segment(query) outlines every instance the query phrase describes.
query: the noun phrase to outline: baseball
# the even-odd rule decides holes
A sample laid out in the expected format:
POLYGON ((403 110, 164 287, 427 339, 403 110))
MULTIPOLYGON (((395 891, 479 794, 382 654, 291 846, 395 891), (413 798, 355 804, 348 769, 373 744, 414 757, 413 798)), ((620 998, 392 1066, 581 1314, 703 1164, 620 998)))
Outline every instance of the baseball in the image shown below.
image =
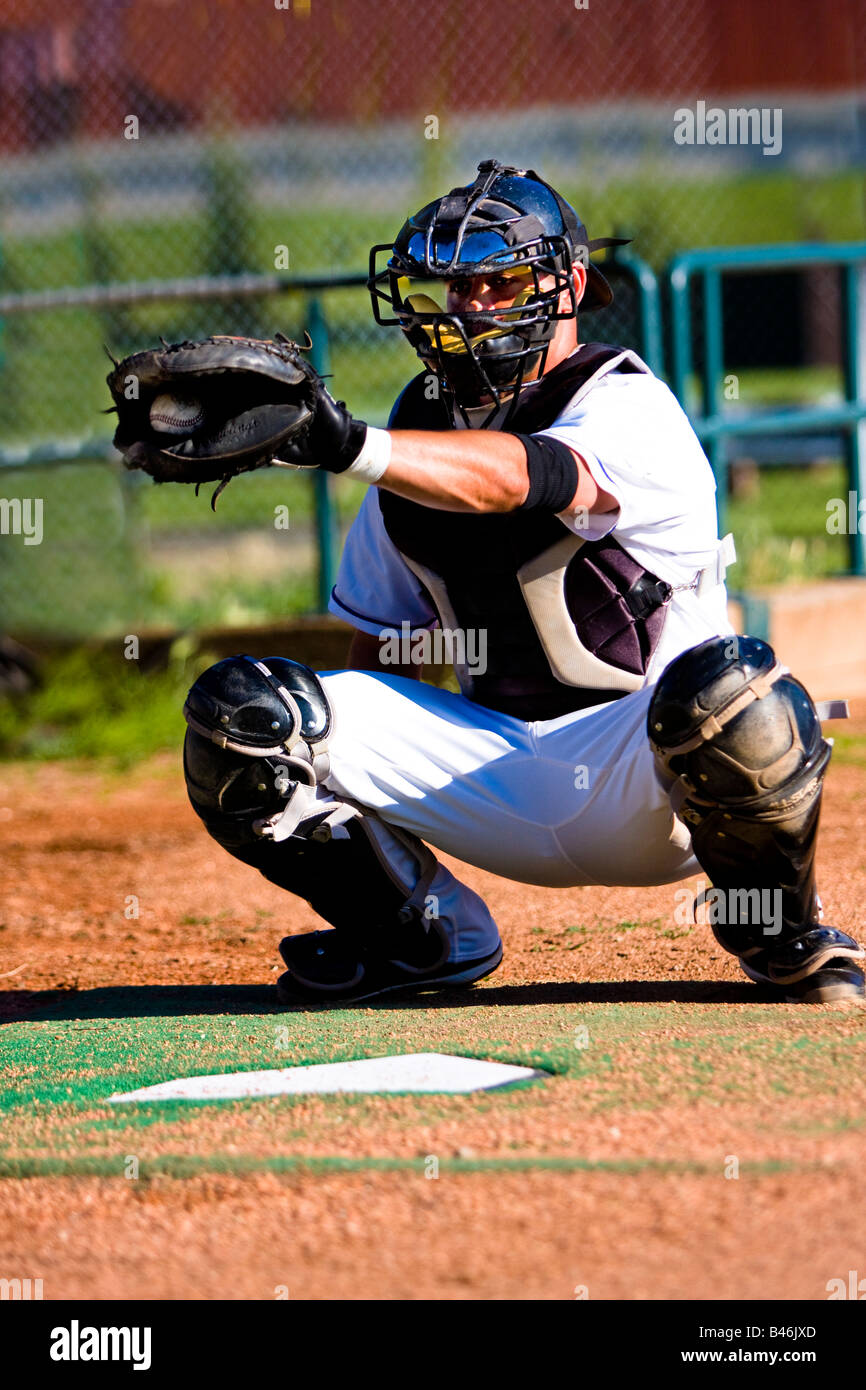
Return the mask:
POLYGON ((190 398, 163 393, 155 397, 150 407, 149 416, 150 424, 154 431, 171 435, 186 435, 203 425, 205 417, 205 410, 200 402, 190 398))

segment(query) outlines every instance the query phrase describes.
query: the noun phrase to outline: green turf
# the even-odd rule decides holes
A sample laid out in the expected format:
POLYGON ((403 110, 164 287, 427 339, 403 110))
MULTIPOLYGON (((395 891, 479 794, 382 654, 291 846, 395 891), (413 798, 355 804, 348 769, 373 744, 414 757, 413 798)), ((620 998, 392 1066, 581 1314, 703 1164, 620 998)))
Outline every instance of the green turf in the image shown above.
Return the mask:
MULTIPOLYGON (((143 1182, 156 1177, 190 1178, 205 1173, 240 1175, 255 1173, 330 1175, 337 1173, 374 1172, 416 1173, 424 1176, 425 1160, 379 1158, 368 1156, 355 1159, 338 1157, 310 1158, 279 1156, 260 1158, 215 1154, 206 1156, 168 1155, 141 1163, 137 1178, 143 1182)), ((438 1173, 524 1173, 533 1171, 607 1173, 625 1176, 646 1173, 718 1177, 719 1165, 688 1161, 642 1159, 590 1160, 574 1157, 535 1157, 507 1158, 441 1159, 438 1173)), ((123 1172, 123 1159, 81 1158, 71 1159, 0 1159, 0 1180, 42 1177, 120 1177, 123 1172)), ((823 1172, 823 1165, 767 1160, 740 1163, 741 1176, 769 1176, 790 1172, 823 1172)))
POLYGON ((122 769, 136 765, 163 748, 179 749, 186 727, 181 713, 185 696, 195 676, 211 662, 206 653, 188 659, 183 639, 177 642, 167 670, 143 674, 137 661, 124 659, 120 641, 115 654, 97 654, 80 649, 46 663, 41 687, 21 700, 0 700, 0 757, 85 758, 122 769))
POLYGON ((749 493, 729 500, 724 526, 734 534, 738 559, 727 575, 728 590, 748 590, 789 581, 806 582, 846 571, 850 566, 848 536, 827 533, 828 500, 847 496, 846 474, 841 462, 812 467, 779 467, 762 470, 749 493))
POLYGON ((833 765, 846 765, 860 767, 866 767, 866 736, 833 732, 833 765))
MULTIPOLYGON (((866 1040, 858 1017, 778 1005, 668 1002, 498 1003, 489 987, 470 999, 404 1006, 281 1012, 266 989, 250 986, 229 989, 114 989, 51 995, 30 1004, 31 1015, 0 1027, 4 1082, 0 1102, 0 1176, 121 1172, 124 1155, 137 1155, 147 1174, 207 1171, 289 1171, 309 1165, 418 1167, 418 1150, 405 1154, 406 1139, 442 1123, 448 1133, 481 1125, 483 1135, 499 1133, 522 1116, 530 1132, 542 1132, 549 1106, 565 1099, 570 1114, 616 1118, 671 1106, 754 1107, 770 1147, 749 1162, 771 1163, 774 1136, 786 1131, 789 1101, 802 1107, 793 1120, 801 1127, 810 1096, 823 1106, 820 1123, 843 1126, 863 1089, 866 1040), (284 1067, 416 1051, 441 1051, 533 1066, 549 1074, 528 1084, 475 1095, 291 1096, 216 1102, 170 1101, 107 1105, 107 1096, 181 1076, 284 1067)), ((581 1152, 551 1153, 511 1141, 512 1155, 486 1156, 470 1133, 472 1152, 443 1155, 453 1167, 616 1167, 616 1162, 594 1165, 581 1152)), ((697 1171, 692 1164, 659 1159, 660 1170, 697 1171)))

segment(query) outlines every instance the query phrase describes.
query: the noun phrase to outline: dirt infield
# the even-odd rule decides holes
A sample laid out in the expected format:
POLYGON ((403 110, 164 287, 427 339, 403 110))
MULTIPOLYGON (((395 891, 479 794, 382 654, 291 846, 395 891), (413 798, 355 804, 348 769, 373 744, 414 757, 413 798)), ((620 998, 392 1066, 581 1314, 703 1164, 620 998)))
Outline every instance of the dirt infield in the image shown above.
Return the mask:
MULTIPOLYGON (((172 755, 123 776, 82 767, 15 764, 0 773, 4 884, 0 931, 0 1053, 4 1077, 0 1139, 0 1275, 44 1278, 46 1298, 275 1298, 397 1298, 605 1298, 826 1298, 826 1281, 866 1267, 856 1222, 866 1130, 866 1016, 858 1011, 784 1005, 745 981, 705 928, 676 922, 674 888, 542 890, 457 867, 492 906, 507 945, 503 968, 476 990, 390 1006, 281 1013, 272 993, 280 934, 314 926, 313 913, 217 850, 187 806, 177 758, 172 755), (181 1075, 420 1050, 442 1050, 530 1063, 549 1072, 550 1080, 482 1096, 288 1097, 267 1101, 108 1107, 112 1091, 181 1075)), ((847 726, 828 781, 819 869, 829 921, 860 935, 866 868, 861 829, 866 798, 866 719, 847 726)))

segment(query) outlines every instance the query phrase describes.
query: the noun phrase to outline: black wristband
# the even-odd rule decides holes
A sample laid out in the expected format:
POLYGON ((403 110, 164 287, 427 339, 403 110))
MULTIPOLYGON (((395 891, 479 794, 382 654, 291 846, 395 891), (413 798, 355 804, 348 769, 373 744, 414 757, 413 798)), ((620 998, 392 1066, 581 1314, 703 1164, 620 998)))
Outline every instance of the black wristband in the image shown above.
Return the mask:
POLYGON ((555 514, 564 510, 572 501, 578 486, 579 477, 577 463, 570 449, 559 440, 539 435, 516 435, 526 450, 529 481, 528 496, 518 509, 545 509, 555 514))

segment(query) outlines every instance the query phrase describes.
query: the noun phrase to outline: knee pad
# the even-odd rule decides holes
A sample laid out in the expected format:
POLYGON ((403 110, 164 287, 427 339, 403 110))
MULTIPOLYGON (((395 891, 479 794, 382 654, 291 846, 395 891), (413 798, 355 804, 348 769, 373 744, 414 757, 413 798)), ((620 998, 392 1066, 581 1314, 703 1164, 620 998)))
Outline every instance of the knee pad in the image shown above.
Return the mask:
POLYGON ((317 795, 317 788, 330 772, 327 745, 334 719, 325 690, 312 669, 286 658, 257 659, 239 655, 216 663, 200 676, 189 691, 183 712, 188 726, 184 748, 184 768, 190 802, 208 829, 226 848, 255 843, 259 839, 283 840, 297 834, 330 833, 330 827, 356 814, 352 807, 317 795))
MULTIPOLYGON (((210 834, 228 851, 278 885, 305 898, 325 920, 360 939, 378 940, 384 930, 417 920, 433 930, 426 916, 426 894, 438 866, 434 856, 421 841, 391 826, 387 833, 401 841, 416 870, 406 882, 380 846, 374 818, 360 808, 331 796, 319 786, 329 773, 327 743, 334 719, 325 690, 312 670, 290 659, 240 656, 221 661, 204 673, 191 688, 183 711, 188 725, 184 748, 184 768, 190 801, 210 834), (331 835, 340 826, 339 839, 331 835)), ((435 928, 447 943, 447 934, 437 924, 435 928)))
POLYGON ((661 771, 668 781, 678 780, 687 803, 684 818, 694 823, 715 806, 742 811, 761 819, 793 818, 817 797, 832 749, 823 737, 817 710, 804 686, 784 672, 768 643, 752 637, 714 637, 682 654, 665 669, 657 684, 648 713, 648 735, 661 771))
MULTIPOLYGON (((822 735, 818 711, 803 686, 784 672, 767 643, 753 638, 715 637, 682 654, 661 674, 648 711, 648 732, 661 776, 673 785, 672 800, 681 819, 689 825, 695 855, 717 889, 772 889, 781 895, 773 900, 779 940, 796 937, 821 916, 814 871, 822 782, 832 749, 822 735)), ((727 950, 735 949, 729 928, 736 927, 740 954, 754 939, 763 939, 765 926, 756 924, 752 898, 746 893, 745 901, 729 902, 726 931, 714 933, 727 950)))

